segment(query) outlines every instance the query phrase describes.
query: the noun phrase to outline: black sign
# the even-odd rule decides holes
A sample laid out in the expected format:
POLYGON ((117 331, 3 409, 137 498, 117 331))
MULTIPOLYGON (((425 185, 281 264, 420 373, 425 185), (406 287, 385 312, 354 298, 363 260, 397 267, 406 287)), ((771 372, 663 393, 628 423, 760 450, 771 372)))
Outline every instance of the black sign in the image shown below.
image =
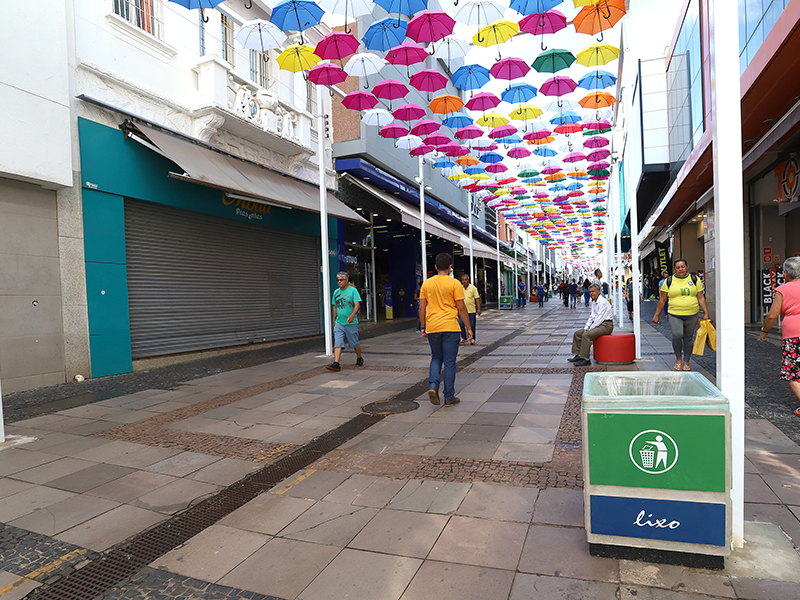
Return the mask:
POLYGON ((663 278, 669 276, 671 273, 671 259, 669 249, 669 242, 656 242, 655 246, 656 248, 656 273, 663 278))

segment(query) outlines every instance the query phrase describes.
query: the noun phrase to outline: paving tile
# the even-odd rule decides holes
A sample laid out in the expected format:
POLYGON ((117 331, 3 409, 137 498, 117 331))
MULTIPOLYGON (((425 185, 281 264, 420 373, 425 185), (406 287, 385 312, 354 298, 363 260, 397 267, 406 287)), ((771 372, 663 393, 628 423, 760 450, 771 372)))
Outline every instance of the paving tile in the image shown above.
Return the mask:
POLYGON ((405 437, 401 437, 388 448, 384 453, 393 454, 410 454, 420 456, 435 456, 448 442, 448 440, 429 438, 405 437))
POLYGON ((513 423, 513 426, 553 429, 557 430, 559 428, 562 418, 562 414, 555 414, 551 415, 543 414, 528 413, 521 411, 516 417, 513 423))
POLYGON ((534 388, 533 385, 526 386, 514 385, 502 385, 488 398, 487 402, 492 403, 496 402, 513 403, 524 403, 528 398, 534 388))
POLYGON ((157 462, 146 467, 147 471, 157 472, 178 477, 184 477, 214 462, 220 460, 220 457, 206 455, 194 452, 185 451, 161 461, 157 462))
POLYGON ((405 480, 385 478, 375 478, 377 479, 355 498, 352 503, 356 505, 378 508, 383 508, 395 497, 405 484, 405 480))
POLYGON ((435 424, 425 423, 421 423, 409 433, 409 437, 419 437, 428 438, 447 439, 451 438, 459 429, 459 424, 439 423, 435 424))
POLYGON ((129 503, 132 505, 152 511, 168 514, 174 514, 199 500, 216 492, 221 488, 211 484, 185 479, 178 479, 147 493, 142 495, 129 503))
POLYGON ((128 505, 122 505, 61 533, 55 536, 56 539, 96 551, 101 552, 135 534, 140 532, 165 519, 165 515, 128 505))
POLYGON ((364 432, 339 447, 343 450, 347 450, 377 454, 385 453, 395 443, 403 439, 399 436, 375 435, 364 432))
POLYGON ((385 509, 379 512, 350 543, 348 547, 364 550, 420 558, 425 558, 448 521, 448 517, 443 515, 385 509))
POLYGON ((136 444, 139 448, 116 458, 107 459, 105 462, 138 469, 142 469, 182 453, 180 449, 175 449, 145 446, 136 444))
POLYGON ((507 598, 514 576, 512 571, 434 561, 429 560, 424 562, 404 593, 400 600, 482 600, 507 598))
POLYGON ((108 440, 98 438, 81 437, 56 445, 48 447, 46 452, 62 456, 71 456, 73 457, 86 451, 109 443, 108 440))
MULTIPOLYGON (((23 449, 30 450, 41 450, 80 438, 80 436, 69 433, 60 432, 56 432, 34 429, 19 428, 19 435, 26 435, 38 438, 34 441, 25 444, 23 449)), ((18 422, 13 425, 19 425, 24 422, 18 422)), ((6 428, 8 434, 8 425, 6 428)))
POLYGON ((518 571, 542 575, 553 575, 598 581, 617 582, 619 578, 618 561, 613 559, 590 556, 585 530, 537 525, 531 525, 519 563, 518 571))
POLYGON ((531 519, 539 490, 534 488, 527 488, 474 483, 457 510, 458 515, 505 521, 515 521, 529 523, 531 519))
POLYGON ((624 584, 663 588, 683 592, 707 594, 717 597, 732 598, 736 597, 728 576, 722 573, 716 574, 709 571, 701 571, 675 565, 665 565, 623 560, 619 562, 620 582, 624 584))
POLYGON ((334 558, 340 552, 340 548, 293 540, 276 538, 269 541, 218 581, 219 584, 281 598, 294 598, 304 590, 334 558))
POLYGON ((744 480, 745 482, 745 489, 744 493, 746 502, 767 503, 779 504, 781 501, 778 497, 773 489, 763 480, 762 475, 752 474, 745 474, 744 480))
POLYGON ((552 404, 532 402, 526 402, 518 413, 521 415, 529 414, 544 415, 558 415, 559 417, 563 415, 564 407, 564 403, 556 403, 552 404))
POLYGON ((378 510, 373 508, 325 502, 318 502, 302 514, 280 532, 280 537, 295 539, 340 547, 345 547, 376 514, 378 510))
POLYGON ((448 513, 456 510, 462 501, 469 488, 469 484, 462 484, 450 482, 411 480, 406 482, 404 486, 389 503, 387 507, 397 510, 404 510, 422 512, 429 512, 448 513))
POLYGON ((3 600, 20 600, 24 598, 33 590, 43 584, 33 580, 23 578, 15 574, 5 571, 0 570, 0 590, 4 590, 3 600))
POLYGON ((800 456, 787 454, 778 454, 758 452, 751 452, 748 448, 745 455, 751 463, 762 473, 769 473, 786 477, 795 478, 800 478, 800 456))
POLYGON ((66 499, 74 495, 70 492, 41 486, 32 486, 0 499, 0 522, 8 522, 66 499))
POLYGON ((11 525, 48 536, 52 536, 77 525, 117 507, 119 503, 104 499, 85 496, 72 496, 63 500, 37 510, 9 523, 11 525))
POLYGON ((13 495, 34 487, 33 483, 26 482, 5 478, 0 478, 0 499, 13 495))
POLYGON ((243 506, 221 519, 218 523, 227 526, 271 535, 275 535, 316 503, 311 500, 271 494, 261 494, 243 506))
POLYGON ((61 457, 55 453, 32 450, 27 450, 19 448, 11 448, 2 451, 2 460, 0 460, 0 476, 7 476, 39 466, 56 460, 61 457))
POLYGON ((551 488, 542 490, 538 497, 533 515, 533 523, 539 523, 579 527, 583 527, 585 522, 584 513, 583 491, 551 488))
POLYGON ((744 520, 749 521, 772 523, 780 527, 792 540, 795 546, 800 546, 800 507, 792 506, 786 506, 778 504, 759 504, 746 502, 744 506, 744 520))
POLYGON ((518 403, 498 402, 488 402, 477 409, 477 412, 503 413, 514 414, 519 413, 523 405, 518 403))
POLYGON ((475 425, 481 425, 510 426, 517 416, 516 413, 503 413, 481 412, 475 412, 466 422, 466 424, 475 425))
POLYGON ((291 443, 301 445, 305 445, 313 439, 327 432, 325 429, 309 428, 303 428, 299 426, 296 426, 287 428, 283 431, 270 437, 266 440, 272 443, 291 443))
POLYGON ((273 488, 272 493, 282 494, 282 495, 319 500, 323 498, 349 478, 350 474, 331 471, 307 469, 291 476, 273 488))
POLYGON ((494 460, 515 461, 537 463, 546 463, 551 461, 554 453, 554 444, 531 444, 511 442, 501 442, 494 453, 491 458, 494 460))
POLYGON ((263 465, 249 461, 228 458, 224 458, 196 471, 190 477, 195 480, 213 484, 220 486, 227 486, 232 484, 250 474, 260 469, 263 465))
POLYGON ((484 459, 491 459, 494 455, 499 445, 499 442, 450 440, 436 455, 443 456, 461 458, 484 459))
POLYGON ((259 549, 268 541, 269 537, 262 534, 230 528, 215 523, 183 544, 152 562, 150 566, 206 581, 216 582, 259 549))
POLYGON ((48 463, 23 471, 12 474, 13 479, 39 484, 43 484, 66 475, 82 470, 97 463, 70 457, 64 457, 48 463))
POLYGON ((396 421, 389 417, 385 419, 365 430, 372 435, 399 436, 404 436, 416 426, 412 423, 396 421))
POLYGON ((48 482, 48 486, 77 493, 83 493, 134 472, 134 469, 117 465, 99 463, 88 467, 70 474, 48 482))
POLYGON ((429 555, 428 559, 472 565, 514 570, 517 566, 527 531, 527 525, 520 523, 494 521, 453 515, 429 555))
POLYGON ((607 583, 577 580, 563 577, 554 577, 517 573, 508 600, 619 600, 617 593, 617 584, 607 583))
POLYGON ((800 481, 792 477, 788 477, 783 475, 778 475, 767 473, 761 475, 764 481, 780 500, 782 503, 792 505, 800 505, 800 481))
POLYGON ((503 442, 521 443, 538 444, 554 444, 558 429, 517 426, 511 426, 503 438, 503 442))
POLYGON ((487 441, 500 442, 506 434, 508 430, 508 426, 494 425, 484 425, 466 424, 461 426, 457 432, 453 437, 453 441, 487 441))
POLYGON ((398 600, 419 568, 421 560, 412 558, 345 549, 325 568, 299 596, 299 600, 351 600, 358 599, 381 600, 398 600))
POLYGON ((617 596, 619 600, 708 600, 709 596, 691 593, 666 590, 662 589, 624 584, 619 586, 619 592, 617 596))
POLYGON ((800 447, 785 436, 751 435, 745 435, 745 446, 748 451, 752 452, 756 451, 761 452, 781 454, 800 454, 800 447))
POLYGON ((174 477, 158 473, 153 473, 145 471, 135 471, 120 478, 90 490, 87 495, 104 498, 123 503, 129 503, 136 499, 176 480, 174 477))
POLYGON ((752 600, 787 600, 800 597, 798 594, 798 583, 761 579, 731 577, 730 579, 737 598, 752 600))

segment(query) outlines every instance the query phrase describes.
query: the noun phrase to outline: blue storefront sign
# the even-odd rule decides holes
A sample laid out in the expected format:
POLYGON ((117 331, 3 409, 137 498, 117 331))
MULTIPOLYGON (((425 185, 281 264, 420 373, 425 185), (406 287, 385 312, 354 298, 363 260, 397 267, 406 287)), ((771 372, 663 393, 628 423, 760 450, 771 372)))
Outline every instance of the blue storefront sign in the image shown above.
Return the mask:
POLYGON ((724 504, 654 499, 590 495, 591 530, 593 534, 608 535, 720 546, 724 546, 726 538, 726 508, 724 504))

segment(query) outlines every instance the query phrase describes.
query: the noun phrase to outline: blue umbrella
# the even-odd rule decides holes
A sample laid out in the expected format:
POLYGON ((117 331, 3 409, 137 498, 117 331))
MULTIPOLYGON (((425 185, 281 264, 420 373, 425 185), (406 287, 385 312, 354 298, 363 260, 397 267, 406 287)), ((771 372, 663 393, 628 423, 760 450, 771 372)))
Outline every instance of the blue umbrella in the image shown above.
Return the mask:
POLYGON ((564 111, 555 117, 550 120, 550 123, 554 125, 562 125, 578 123, 582 120, 582 117, 576 113, 572 111, 564 111))
POLYGON ((456 163, 447 159, 442 158, 436 161, 433 165, 434 167, 439 168, 446 168, 455 167, 456 163))
POLYGON ((583 185, 579 183, 575 182, 570 184, 564 189, 571 191, 581 190, 583 187, 583 185))
POLYGON ((498 153, 494 152, 489 152, 480 156, 479 161, 486 163, 497 163, 503 161, 503 156, 498 153))
POLYGON ((463 127, 470 125, 474 123, 474 119, 462 112, 456 112, 446 118, 441 122, 446 126, 455 129, 463 127))
POLYGON ((301 44, 304 43, 302 31, 319 24, 324 13, 323 9, 311 0, 284 0, 276 4, 272 11, 270 21, 280 29, 284 30, 301 31, 301 44))
POLYGON ((499 144, 518 144, 523 142, 522 138, 517 135, 506 136, 501 138, 495 139, 495 142, 499 144))
POLYGON ((579 80, 578 85, 583 88, 589 90, 597 90, 606 88, 616 83, 617 78, 607 71, 599 70, 599 69, 585 75, 579 80))
POLYGON ((541 146, 533 149, 533 154, 544 157, 552 157, 557 155, 557 152, 547 146, 541 146))
POLYGON ((535 177, 531 178, 527 178, 520 180, 524 183, 529 185, 538 183, 542 181, 542 177, 535 177))
POLYGON ((538 14, 542 14, 552 9, 561 4, 562 0, 512 0, 510 7, 516 11, 523 15, 538 14))
POLYGON ((453 85, 457 88, 463 90, 472 90, 480 88, 490 80, 490 72, 486 67, 476 64, 462 65, 452 76, 453 85))
POLYGON ((405 39, 407 27, 407 22, 388 17, 386 17, 371 24, 362 38, 367 49, 373 50, 386 51, 395 46, 399 45, 405 39))
POLYGON ((428 0, 374 0, 374 3, 382 7, 390 14, 395 13, 411 16, 419 12, 427 9, 428 0))
POLYGON ((516 83, 508 86, 501 94, 501 99, 506 102, 514 104, 520 104, 529 101, 537 95, 538 91, 534 86, 526 83, 516 83))
POLYGON ((467 174, 471 175, 483 173, 485 172, 485 168, 476 165, 472 166, 469 166, 463 171, 467 174))
POLYGON ((550 185, 549 190, 554 192, 563 191, 567 189, 563 184, 558 183, 551 186, 550 185))

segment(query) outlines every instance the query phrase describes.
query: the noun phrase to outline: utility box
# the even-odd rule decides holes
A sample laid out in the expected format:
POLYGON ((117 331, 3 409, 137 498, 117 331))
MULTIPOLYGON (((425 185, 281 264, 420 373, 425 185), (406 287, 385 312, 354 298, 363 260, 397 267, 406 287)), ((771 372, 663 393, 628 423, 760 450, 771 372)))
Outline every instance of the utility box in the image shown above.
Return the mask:
POLYGON ((721 569, 731 546, 731 442, 729 401, 704 376, 694 372, 620 372, 616 373, 590 373, 585 376, 582 409, 583 470, 586 532, 592 554, 721 569))
POLYGON ((513 307, 514 300, 513 296, 500 296, 499 301, 499 306, 501 310, 511 310, 513 307))

